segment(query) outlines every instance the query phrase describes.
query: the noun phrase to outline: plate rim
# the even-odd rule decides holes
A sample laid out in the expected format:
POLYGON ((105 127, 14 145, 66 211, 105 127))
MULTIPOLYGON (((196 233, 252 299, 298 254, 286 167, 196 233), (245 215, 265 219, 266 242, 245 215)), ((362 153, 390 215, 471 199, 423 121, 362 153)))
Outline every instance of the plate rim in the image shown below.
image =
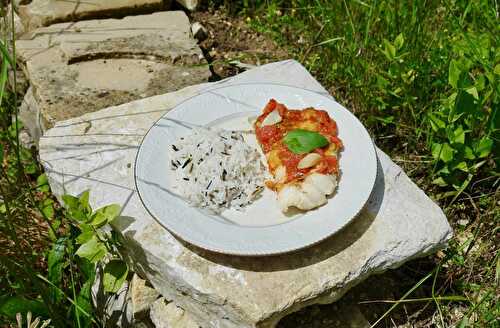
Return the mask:
MULTIPOLYGON (((378 156, 376 151, 376 147, 368 131, 362 122, 349 110, 338 102, 328 94, 314 90, 281 83, 263 82, 242 82, 205 89, 200 92, 185 99, 178 103, 156 120, 148 129, 140 141, 134 161, 134 183, 138 197, 143 207, 154 220, 176 238, 188 243, 193 246, 201 249, 217 253, 245 257, 259 257, 279 255, 298 251, 316 245, 340 232, 347 226, 352 223, 355 219, 365 207, 373 192, 379 174, 378 169, 378 156), (352 117, 359 122, 368 135, 370 142, 370 148, 373 148, 373 153, 375 157, 375 172, 371 186, 366 198, 363 200, 362 204, 352 216, 338 227, 337 231, 329 232, 322 237, 318 238, 311 242, 301 244, 295 247, 276 251, 260 252, 255 251, 245 252, 230 251, 201 245, 190 238, 180 235, 167 226, 161 219, 156 217, 148 207, 145 202, 141 194, 138 181, 137 166, 138 161, 144 142, 151 131, 166 115, 174 110, 178 107, 194 98, 202 96, 216 90, 244 86, 250 85, 263 86, 270 85, 284 87, 310 92, 320 97, 336 103, 352 117)), ((263 228, 261 227, 249 227, 252 228, 263 228)), ((187 202, 185 206, 190 206, 187 202)))

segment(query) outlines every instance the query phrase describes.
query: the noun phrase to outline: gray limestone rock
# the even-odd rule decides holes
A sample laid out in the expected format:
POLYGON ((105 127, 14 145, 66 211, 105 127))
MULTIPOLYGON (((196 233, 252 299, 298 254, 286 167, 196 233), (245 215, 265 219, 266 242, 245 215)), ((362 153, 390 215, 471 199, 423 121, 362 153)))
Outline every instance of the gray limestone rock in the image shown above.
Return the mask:
POLYGON ((194 322, 188 313, 178 306, 162 297, 160 298, 151 305, 150 314, 150 318, 156 328, 199 328, 199 325, 194 322))
POLYGON ((114 227, 125 239, 125 256, 136 271, 149 280, 162 295, 190 313, 195 321, 203 327, 273 327, 284 316, 312 304, 334 302, 353 286, 372 274, 396 267, 413 258, 426 255, 445 245, 453 233, 441 209, 426 196, 387 155, 377 149, 379 161, 378 176, 374 190, 365 208, 354 221, 340 232, 320 243, 309 248, 292 253, 269 257, 237 257, 207 252, 176 238, 156 222, 144 208, 135 190, 134 177, 134 160, 142 138, 152 124, 166 112, 185 99, 201 92, 225 85, 246 82, 290 83, 323 94, 328 94, 301 65, 294 61, 284 61, 258 67, 226 80, 210 84, 204 84, 106 109, 57 123, 40 141, 40 156, 55 195, 60 198, 63 193, 76 194, 87 189, 91 189, 91 204, 96 207, 116 202, 123 206, 122 216, 114 221, 114 227))
POLYGON ((6 11, 6 21, 7 23, 5 27, 3 23, 0 26, 0 31, 2 31, 3 35, 7 35, 8 39, 11 40, 11 35, 12 23, 11 18, 13 18, 14 24, 14 33, 17 38, 25 32, 25 28, 18 14, 18 10, 16 10, 17 6, 14 7, 14 12, 12 12, 12 5, 8 5, 6 11))
POLYGON ((25 35, 16 43, 18 58, 32 86, 32 93, 28 99, 30 104, 36 104, 37 110, 24 110, 23 120, 33 136, 40 135, 57 122, 107 107, 146 97, 180 89, 186 86, 206 81, 210 74, 208 66, 195 40, 191 37, 189 20, 183 11, 172 11, 140 16, 132 16, 119 19, 92 20, 73 23, 64 23, 38 29, 25 35))
POLYGON ((171 1, 155 0, 98 0, 72 1, 50 0, 33 0, 28 4, 19 6, 19 12, 23 22, 28 30, 43 26, 47 26, 56 23, 106 17, 122 17, 132 14, 141 14, 150 13, 156 10, 168 8, 171 1))
POLYGON ((136 320, 146 316, 149 314, 150 307, 161 295, 153 288, 146 285, 146 281, 142 279, 136 274, 134 274, 131 281, 130 285, 130 289, 132 306, 134 317, 136 320))
POLYGON ((20 106, 19 111, 19 118, 23 123, 26 130, 35 144, 36 145, 46 127, 41 119, 39 107, 33 96, 33 91, 31 87, 27 91, 20 106))

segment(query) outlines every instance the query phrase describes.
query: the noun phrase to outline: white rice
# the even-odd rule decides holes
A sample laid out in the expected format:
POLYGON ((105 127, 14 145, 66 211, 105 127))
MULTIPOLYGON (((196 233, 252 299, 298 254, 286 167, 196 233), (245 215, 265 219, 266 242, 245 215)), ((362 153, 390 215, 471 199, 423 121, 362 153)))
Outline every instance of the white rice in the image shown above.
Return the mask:
POLYGON ((257 149, 250 147, 244 140, 240 132, 201 128, 195 128, 190 135, 180 139, 171 147, 171 167, 175 172, 177 189, 187 200, 191 205, 206 208, 216 213, 220 212, 224 209, 232 207, 239 209, 251 203, 263 189, 266 171, 260 159, 260 155, 257 149))

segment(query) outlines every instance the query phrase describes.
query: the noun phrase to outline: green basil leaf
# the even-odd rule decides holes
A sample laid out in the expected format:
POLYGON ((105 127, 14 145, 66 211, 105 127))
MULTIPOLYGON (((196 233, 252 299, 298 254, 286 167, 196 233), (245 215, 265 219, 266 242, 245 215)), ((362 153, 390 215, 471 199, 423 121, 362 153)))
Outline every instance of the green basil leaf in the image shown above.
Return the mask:
POLYGON ((329 145, 329 140, 319 133, 311 131, 300 129, 296 129, 287 133, 287 134, 283 139, 283 141, 290 151, 296 154, 303 154, 308 153, 317 148, 320 148, 329 145))

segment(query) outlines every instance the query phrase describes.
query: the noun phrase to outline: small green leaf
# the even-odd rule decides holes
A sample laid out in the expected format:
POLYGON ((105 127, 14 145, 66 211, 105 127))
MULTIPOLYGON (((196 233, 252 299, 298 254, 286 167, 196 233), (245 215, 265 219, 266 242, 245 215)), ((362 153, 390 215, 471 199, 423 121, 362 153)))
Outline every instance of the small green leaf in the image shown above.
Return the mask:
POLYGON ((85 222, 89 220, 92 210, 88 202, 89 193, 86 191, 79 197, 75 197, 67 194, 62 196, 64 202, 69 215, 74 219, 80 222, 85 222))
POLYGON ((483 137, 483 138, 479 140, 479 142, 474 145, 474 149, 473 147, 474 153, 478 156, 476 157, 482 158, 487 157, 491 152, 493 144, 493 140, 487 137, 483 137))
POLYGON ((499 75, 500 75, 500 64, 497 64, 494 68, 494 74, 499 75))
POLYGON ((455 152, 455 150, 447 143, 442 144, 438 143, 433 143, 431 147, 431 152, 434 159, 440 159, 444 162, 446 163, 451 161, 455 152))
POLYGON ((449 74, 448 81, 451 86, 456 89, 458 87, 458 83, 460 76, 462 72, 459 62, 456 60, 451 60, 449 67, 449 74))
POLYGON ((459 162, 453 165, 453 169, 457 169, 462 171, 465 172, 469 172, 469 170, 466 162, 462 161, 463 162, 459 162))
POLYGON ((439 159, 442 148, 442 144, 438 143, 433 143, 431 146, 431 151, 432 157, 436 160, 438 160, 439 159))
POLYGON ((120 289, 127 276, 128 272, 128 267, 126 263, 121 260, 112 260, 107 263, 104 269, 103 284, 105 291, 115 293, 120 289))
POLYGON ((465 146, 464 149, 464 156, 466 159, 470 159, 472 160, 476 158, 476 156, 475 156, 473 151, 471 147, 465 146))
POLYGON ((450 174, 450 169, 448 165, 444 165, 441 169, 436 172, 438 175, 442 176, 446 176, 450 174))
POLYGON ((116 218, 120 212, 121 208, 120 206, 116 204, 112 204, 99 209, 93 214, 91 223, 89 223, 95 227, 100 227, 116 218))
POLYGON ((79 205, 79 200, 78 198, 68 194, 66 194, 62 196, 63 201, 68 209, 77 208, 79 205))
POLYGON ((440 154, 440 158, 443 162, 447 163, 451 161, 453 159, 455 151, 453 148, 452 149, 448 143, 444 143, 442 146, 442 148, 440 154))
POLYGON ((94 231, 90 225, 86 224, 80 224, 81 233, 80 233, 76 239, 76 243, 79 244, 83 244, 90 240, 94 235, 94 231))
POLYGON ((85 190, 81 195, 80 194, 79 201, 81 205, 84 209, 89 211, 90 213, 91 211, 91 209, 89 203, 89 190, 85 190))
POLYGON ((431 127, 436 133, 439 129, 443 129, 446 127, 446 123, 435 115, 435 114, 432 113, 428 115, 430 123, 431 123, 431 127))
POLYGON ((394 59, 396 55, 396 49, 388 40, 384 39, 383 41, 384 45, 384 50, 382 51, 387 58, 388 59, 391 61, 394 60, 394 59))
POLYGON ((45 173, 42 174, 37 177, 37 191, 42 192, 49 192, 50 188, 48 183, 48 179, 45 173))
POLYGON ((439 177, 437 178, 432 181, 432 183, 441 187, 445 187, 449 184, 441 177, 439 177))
POLYGON ((44 215, 48 218, 53 218, 54 216, 55 211, 54 208, 54 202, 52 199, 48 198, 42 202, 42 207, 41 209, 44 215))
POLYGON ((474 86, 467 88, 465 91, 469 94, 473 96, 475 100, 479 99, 478 91, 477 90, 475 86, 474 86))
POLYGON ((395 38, 394 43, 394 44, 397 50, 400 50, 402 47, 404 43, 404 37, 402 33, 401 33, 395 38))
POLYGON ((453 131, 449 137, 449 141, 453 144, 464 144, 465 140, 465 131, 464 131, 462 126, 460 125, 453 131))
MULTIPOLYGON (((47 279, 55 285, 59 286, 62 280, 64 264, 65 264, 66 244, 66 238, 59 238, 53 245, 48 255, 47 266, 48 264, 48 274, 47 279)), ((62 292, 58 289, 51 286, 51 297, 56 304, 64 296, 62 292)))
POLYGON ((475 113, 476 111, 477 105, 473 96, 469 93, 462 90, 460 90, 456 98, 455 105, 455 114, 468 113, 475 113))
POLYGON ((89 240, 80 246, 76 252, 76 255, 88 259, 90 262, 95 263, 102 259, 105 255, 107 251, 105 246, 101 242, 97 240, 96 236, 94 236, 89 240))
POLYGON ((290 151, 296 154, 303 154, 311 152, 315 149, 327 146, 329 142, 324 136, 316 132, 300 129, 296 129, 287 133, 287 135, 283 139, 283 141, 290 151))

